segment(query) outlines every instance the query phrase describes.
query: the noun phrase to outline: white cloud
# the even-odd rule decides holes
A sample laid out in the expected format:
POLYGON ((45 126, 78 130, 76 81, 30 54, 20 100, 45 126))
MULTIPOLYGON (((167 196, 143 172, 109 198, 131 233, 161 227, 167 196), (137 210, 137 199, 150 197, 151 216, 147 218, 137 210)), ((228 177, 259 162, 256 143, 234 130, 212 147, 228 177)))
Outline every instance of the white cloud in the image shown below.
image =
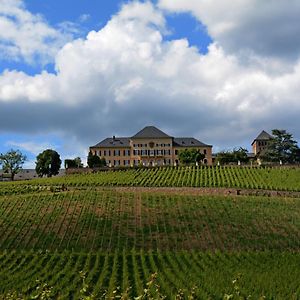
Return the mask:
POLYGON ((265 57, 274 57, 294 61, 299 57, 300 49, 300 17, 300 1, 296 0, 289 1, 283 0, 272 0, 268 1, 254 0, 184 0, 159 0, 159 6, 164 9, 171 12, 190 12, 199 20, 206 25, 209 34, 228 51, 236 53, 247 54, 252 52, 259 54, 265 57))
POLYGON ((79 16, 79 21, 82 23, 86 22, 91 18, 90 14, 83 14, 79 16))
MULTIPOLYGON (((85 39, 78 39, 65 45, 57 54, 55 63, 56 75, 45 72, 39 75, 30 76, 20 72, 6 71, 0 77, 0 108, 4 117, 0 119, 0 130, 17 130, 27 132, 55 132, 65 137, 66 144, 79 145, 81 150, 109 135, 132 135, 144 125, 153 124, 174 135, 193 135, 206 142, 221 145, 250 142, 262 128, 268 130, 277 127, 285 128, 300 138, 300 129, 298 117, 300 112, 298 97, 300 93, 300 62, 296 63, 294 67, 285 68, 279 63, 271 70, 263 68, 261 62, 251 65, 242 63, 239 56, 227 53, 219 43, 211 44, 206 55, 200 54, 195 47, 191 47, 185 39, 169 41, 164 41, 165 21, 160 10, 148 3, 134 2, 124 6, 99 32, 91 31, 85 39)), ((77 153, 72 148, 67 153, 77 153)))
POLYGON ((38 61, 44 64, 52 62, 59 48, 71 38, 70 32, 65 31, 63 32, 50 26, 41 15, 31 14, 26 8, 22 0, 0 0, 0 54, 3 58, 16 61, 23 60, 29 63, 35 63, 38 61))
POLYGON ((47 143, 43 142, 43 143, 38 142, 40 143, 30 141, 28 142, 23 142, 9 141, 5 143, 7 144, 6 145, 10 147, 16 147, 20 149, 24 150, 31 153, 35 155, 37 155, 41 152, 47 149, 54 149, 57 147, 54 145, 49 144, 51 143, 47 143))

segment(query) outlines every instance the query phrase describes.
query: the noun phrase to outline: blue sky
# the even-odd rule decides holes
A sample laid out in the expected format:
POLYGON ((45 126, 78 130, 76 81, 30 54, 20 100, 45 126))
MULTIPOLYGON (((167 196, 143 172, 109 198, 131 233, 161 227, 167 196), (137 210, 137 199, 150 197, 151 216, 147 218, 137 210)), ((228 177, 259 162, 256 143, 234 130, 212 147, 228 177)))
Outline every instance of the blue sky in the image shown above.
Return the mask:
POLYGON ((3 0, 0 7, 0 152, 18 148, 29 157, 28 166, 34 166, 35 157, 43 147, 55 148, 63 158, 79 156, 84 160, 89 146, 110 135, 132 135, 145 125, 155 125, 175 136, 193 136, 214 146, 214 151, 241 146, 250 148, 251 141, 263 129, 283 128, 293 133, 297 140, 300 136, 298 86, 300 75, 299 6, 296 2, 287 6, 283 0, 273 1, 272 8, 255 0, 245 0, 247 9, 237 1, 196 1, 191 0, 125 1, 109 0, 97 1, 3 0), (227 8, 235 5, 235 15, 227 8), (281 30, 274 30, 278 23, 282 24, 281 30))

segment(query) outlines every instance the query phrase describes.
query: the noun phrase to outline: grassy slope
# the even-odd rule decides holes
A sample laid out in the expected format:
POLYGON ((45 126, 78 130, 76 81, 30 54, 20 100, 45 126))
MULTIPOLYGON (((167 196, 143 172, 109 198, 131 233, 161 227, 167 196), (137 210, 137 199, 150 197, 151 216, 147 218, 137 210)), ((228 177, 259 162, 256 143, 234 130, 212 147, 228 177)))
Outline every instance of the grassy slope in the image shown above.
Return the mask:
POLYGON ((62 178, 42 179, 34 180, 26 182, 10 183, 0 183, 0 195, 18 192, 20 193, 27 189, 37 190, 38 186, 64 185, 69 186, 88 186, 92 187, 99 186, 137 186, 160 187, 226 187, 254 189, 265 189, 295 191, 300 191, 300 168, 261 168, 239 167, 180 167, 176 168, 131 169, 113 172, 101 172, 97 174, 74 175, 66 176, 62 178))
MULTIPOLYGON (((178 185, 193 185, 200 178, 207 176, 214 185, 221 175, 211 174, 208 168, 189 173, 184 168, 175 177, 164 173, 174 169, 154 170, 142 170, 68 177, 61 179, 42 180, 23 183, 0 183, 0 266, 0 295, 14 288, 27 294, 34 291, 37 278, 54 286, 54 293, 68 298, 77 294, 82 284, 79 274, 80 269, 86 271, 89 290, 100 297, 106 289, 111 296, 118 285, 124 291, 130 284, 132 296, 139 294, 152 273, 158 272, 158 282, 164 294, 170 297, 180 288, 191 290, 195 284, 198 299, 219 298, 233 290, 231 282, 239 272, 243 274, 240 284, 242 293, 256 298, 263 294, 270 298, 287 299, 300 297, 300 253, 300 199, 259 197, 185 196, 162 194, 117 192, 109 189, 93 191, 93 185, 127 185, 133 180, 134 185, 157 185, 166 178, 178 185), (57 193, 45 192, 43 188, 36 190, 38 185, 63 185, 80 186, 85 189, 57 193)), ((267 172, 269 178, 260 173, 261 178, 277 189, 299 190, 298 170, 260 170, 253 169, 257 172, 267 172)), ((235 176, 235 180, 241 187, 244 178, 235 176)), ((245 179, 253 178, 250 173, 245 179)))

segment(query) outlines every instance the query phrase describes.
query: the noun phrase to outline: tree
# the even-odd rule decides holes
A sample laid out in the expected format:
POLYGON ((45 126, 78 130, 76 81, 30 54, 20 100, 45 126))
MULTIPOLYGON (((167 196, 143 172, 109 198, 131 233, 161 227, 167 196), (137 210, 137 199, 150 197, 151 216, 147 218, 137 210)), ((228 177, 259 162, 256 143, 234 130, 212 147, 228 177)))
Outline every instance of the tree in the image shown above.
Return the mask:
POLYGON ((292 135, 285 130, 274 129, 272 132, 273 137, 268 144, 265 152, 262 156, 263 160, 272 162, 293 163, 299 161, 299 148, 296 141, 294 140, 292 135))
POLYGON ((249 158, 247 154, 248 153, 247 149, 241 147, 237 149, 236 148, 231 151, 222 151, 217 154, 217 161, 221 163, 221 164, 236 163, 240 162, 247 163, 249 160, 249 158))
POLYGON ((91 168, 95 168, 104 167, 106 166, 106 162, 105 158, 101 158, 95 154, 95 155, 90 151, 88 155, 87 163, 90 169, 91 168))
POLYGON ((198 163, 204 159, 205 157, 205 155, 198 150, 196 149, 186 149, 181 151, 180 151, 178 156, 181 163, 184 164, 198 163))
POLYGON ((0 166, 1 164, 4 171, 4 172, 12 174, 11 175, 11 179, 14 180, 14 176, 22 169, 22 166, 27 159, 28 158, 19 151, 20 150, 15 150, 11 149, 11 150, 4 154, 0 153, 0 166))
POLYGON ((72 168, 82 168, 83 166, 82 161, 81 163, 81 158, 79 157, 74 158, 76 159, 65 159, 64 163, 65 169, 72 168))
POLYGON ((41 153, 37 156, 36 168, 35 168, 37 173, 39 177, 43 177, 45 174, 48 178, 59 173, 59 170, 61 166, 61 162, 60 155, 55 151, 51 149, 47 149, 41 153))

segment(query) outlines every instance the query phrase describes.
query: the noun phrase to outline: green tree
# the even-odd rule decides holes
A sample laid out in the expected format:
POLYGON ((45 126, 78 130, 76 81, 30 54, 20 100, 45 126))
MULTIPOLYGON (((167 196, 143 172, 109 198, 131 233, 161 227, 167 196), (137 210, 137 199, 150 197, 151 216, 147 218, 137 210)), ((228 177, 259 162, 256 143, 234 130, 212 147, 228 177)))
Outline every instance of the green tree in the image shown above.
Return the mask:
POLYGON ((106 162, 105 158, 101 158, 95 154, 95 155, 90 151, 88 155, 87 163, 90 169, 91 168, 95 168, 104 167, 106 166, 106 162))
POLYGON ((294 140, 292 135, 285 130, 274 129, 272 132, 273 137, 268 144, 265 152, 262 156, 262 160, 273 162, 277 162, 281 161, 283 163, 294 163, 299 161, 299 148, 296 141, 294 140))
POLYGON ((27 159, 28 158, 19 151, 20 150, 15 150, 11 149, 11 150, 4 154, 0 153, 0 165, 2 165, 2 170, 3 168, 4 172, 12 174, 11 175, 11 179, 14 180, 14 176, 22 169, 22 166, 27 159))
POLYGON ((83 166, 82 161, 81 163, 81 158, 79 157, 74 158, 76 159, 65 159, 64 163, 65 169, 70 168, 82 168, 83 166))
POLYGON ((51 149, 47 149, 41 153, 37 156, 36 167, 35 169, 39 177, 43 177, 45 174, 48 178, 54 175, 57 175, 61 166, 61 161, 60 156, 56 151, 51 149))
POLYGON ((202 161, 205 157, 205 155, 198 150, 196 149, 185 149, 181 151, 180 151, 178 156, 179 158, 180 163, 185 164, 190 164, 198 162, 198 163, 202 161))
POLYGON ((236 148, 231 151, 222 151, 217 154, 217 161, 221 163, 221 164, 236 163, 240 162, 247 163, 249 160, 249 158, 247 154, 248 152, 248 150, 244 148, 241 147, 237 149, 236 148))
POLYGON ((247 149, 241 147, 237 149, 232 150, 234 151, 233 152, 234 161, 237 162, 239 161, 245 163, 249 162, 248 151, 247 149))

